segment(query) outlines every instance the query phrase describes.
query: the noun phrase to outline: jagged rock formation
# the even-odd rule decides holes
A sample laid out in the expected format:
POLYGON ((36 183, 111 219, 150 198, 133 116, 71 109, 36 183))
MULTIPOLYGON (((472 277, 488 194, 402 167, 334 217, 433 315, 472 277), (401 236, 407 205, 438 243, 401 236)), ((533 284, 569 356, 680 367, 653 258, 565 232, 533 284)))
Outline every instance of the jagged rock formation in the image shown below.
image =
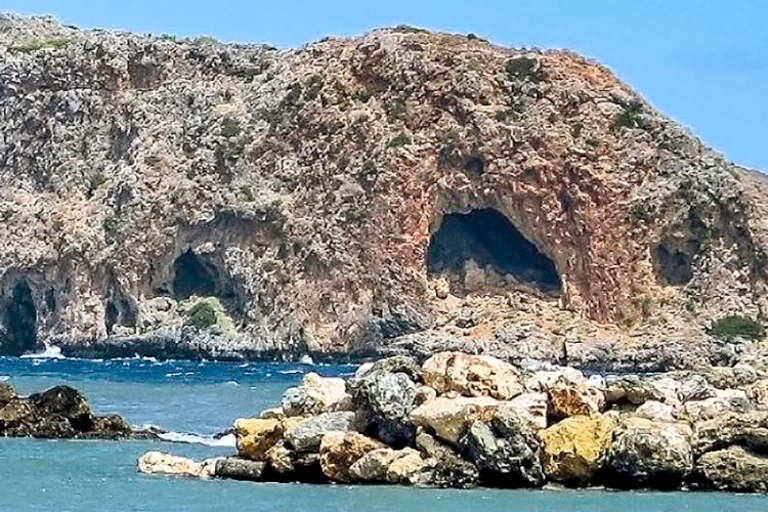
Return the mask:
POLYGON ((329 39, 295 50, 74 29, 46 18, 0 17, 0 273, 0 351, 11 355, 54 343, 73 354, 145 354, 196 357, 269 357, 282 354, 328 355, 414 352, 424 355, 447 347, 494 352, 508 359, 536 359, 622 368, 648 361, 648 370, 705 362, 735 362, 743 350, 711 339, 704 331, 711 321, 732 312, 755 317, 766 313, 765 251, 768 246, 768 183, 761 174, 731 165, 652 107, 600 65, 565 51, 511 50, 474 38, 402 28, 379 30, 355 39, 329 39))

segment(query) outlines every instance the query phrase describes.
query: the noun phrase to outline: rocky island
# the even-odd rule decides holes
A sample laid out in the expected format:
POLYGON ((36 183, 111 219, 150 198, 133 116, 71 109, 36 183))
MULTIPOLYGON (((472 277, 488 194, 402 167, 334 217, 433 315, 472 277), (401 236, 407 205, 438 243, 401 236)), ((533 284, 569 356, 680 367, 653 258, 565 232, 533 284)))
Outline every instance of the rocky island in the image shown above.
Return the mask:
POLYGON ((711 489, 743 492, 768 492, 768 371, 745 365, 697 372, 678 372, 652 375, 584 376, 580 371, 559 366, 525 371, 490 356, 442 351, 420 365, 412 358, 397 356, 362 365, 349 381, 306 374, 300 387, 287 389, 279 407, 263 411, 260 417, 236 420, 238 456, 197 462, 152 451, 139 458, 140 472, 264 481, 385 483, 432 487, 540 487, 545 485, 600 486, 612 488, 711 489))

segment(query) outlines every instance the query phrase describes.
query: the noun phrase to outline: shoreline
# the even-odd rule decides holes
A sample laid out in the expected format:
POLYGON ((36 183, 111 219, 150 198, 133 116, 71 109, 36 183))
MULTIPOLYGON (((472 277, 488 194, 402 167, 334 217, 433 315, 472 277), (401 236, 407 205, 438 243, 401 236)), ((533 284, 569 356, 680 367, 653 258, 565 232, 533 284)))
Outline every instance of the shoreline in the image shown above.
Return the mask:
POLYGON ((527 372, 494 358, 453 352, 436 354, 421 365, 411 358, 393 357, 362 365, 348 381, 306 373, 301 386, 286 390, 280 405, 255 417, 235 421, 238 455, 198 462, 152 451, 139 458, 140 472, 259 481, 362 484, 393 484, 419 487, 588 488, 765 492, 768 488, 768 459, 760 447, 768 445, 768 381, 765 372, 752 368, 711 369, 711 373, 607 376, 587 376, 569 367, 527 372))

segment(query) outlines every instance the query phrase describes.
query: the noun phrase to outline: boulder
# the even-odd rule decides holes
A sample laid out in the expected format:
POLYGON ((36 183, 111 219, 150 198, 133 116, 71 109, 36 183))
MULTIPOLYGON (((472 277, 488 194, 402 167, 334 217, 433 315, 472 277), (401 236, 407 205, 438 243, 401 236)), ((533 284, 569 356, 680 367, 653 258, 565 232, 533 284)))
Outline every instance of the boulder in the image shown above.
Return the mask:
POLYGON ((695 424, 692 444, 695 455, 701 455, 707 452, 724 449, 732 445, 742 445, 761 452, 768 451, 768 411, 755 411, 744 413, 725 413, 708 420, 695 424))
POLYGON ((489 485, 503 487, 528 487, 541 485, 545 479, 541 464, 541 448, 533 425, 526 417, 513 408, 497 410, 490 422, 474 421, 462 441, 462 445, 468 458, 474 462, 480 470, 483 482, 489 485))
POLYGON ((546 429, 539 432, 543 450, 543 466, 545 474, 552 480, 569 483, 585 484, 594 476, 601 467, 611 443, 614 422, 607 416, 600 414, 589 416, 576 416, 568 418, 546 429))
POLYGON ((548 398, 546 393, 528 392, 517 396, 510 401, 501 404, 500 408, 510 407, 518 411, 524 416, 538 429, 542 429, 547 427, 548 410, 548 398))
POLYGON ((410 419, 414 425, 429 428, 437 437, 452 444, 457 445, 468 429, 471 423, 477 419, 490 419, 492 411, 498 408, 500 402, 490 397, 439 397, 415 408, 410 414, 410 419))
POLYGON ((353 482, 353 477, 349 469, 368 452, 386 447, 382 443, 356 432, 329 432, 322 437, 320 448, 320 466, 324 475, 329 479, 340 482, 353 482))
POLYGON ((549 413, 556 418, 565 418, 573 416, 595 414, 600 412, 605 407, 605 398, 603 392, 599 389, 590 385, 587 379, 581 376, 575 378, 567 374, 563 374, 547 386, 547 393, 549 401, 549 413))
POLYGON ((351 409, 351 397, 346 391, 346 382, 340 378, 328 378, 322 377, 315 373, 308 373, 303 377, 301 386, 287 389, 283 396, 282 403, 283 413, 287 416, 312 416, 326 412, 345 411, 351 409))
POLYGON ((284 419, 286 416, 281 407, 275 408, 270 408, 263 410, 260 414, 260 419, 284 419))
POLYGON ((427 433, 420 431, 416 437, 416 446, 428 460, 427 464, 423 466, 420 473, 411 475, 409 479, 416 485, 424 487, 440 487, 463 488, 472 487, 478 484, 480 474, 475 464, 464 459, 452 448, 442 443, 427 433))
POLYGON ((650 400, 635 409, 633 414, 638 417, 660 422, 675 422, 676 420, 674 413, 675 412, 674 407, 668 404, 652 400, 650 400))
POLYGON ((414 402, 416 406, 420 405, 436 398, 437 398, 437 392, 433 388, 424 385, 417 388, 415 397, 414 402))
POLYGON ((398 452, 390 448, 381 448, 370 451, 364 455, 350 467, 350 475, 353 481, 378 482, 385 482, 389 465, 397 458, 398 452))
POLYGON ((368 363, 364 364, 359 367, 350 383, 354 385, 355 380, 375 372, 386 373, 404 373, 415 382, 419 382, 420 378, 421 368, 418 364, 415 359, 407 356, 394 356, 389 358, 380 359, 373 363, 368 363))
POLYGON ((628 375, 619 377, 610 377, 606 379, 606 386, 604 392, 605 399, 607 404, 616 404, 627 403, 635 405, 640 405, 649 400, 663 401, 664 397, 660 391, 646 380, 642 379, 635 375, 628 375))
POLYGON ((347 432, 354 429, 356 416, 354 412, 343 411, 345 412, 335 412, 323 413, 319 415, 305 419, 293 425, 285 431, 285 437, 286 440, 295 451, 302 452, 307 452, 316 451, 319 447, 322 439, 324 435, 330 432, 347 432))
POLYGON ((702 400, 690 401, 684 404, 680 413, 682 417, 693 423, 697 423, 715 418, 728 413, 745 413, 755 409, 755 405, 751 402, 744 391, 740 390, 717 390, 717 396, 702 400))
POLYGON ((395 447, 411 445, 414 439, 415 429, 409 417, 410 412, 416 407, 417 386, 406 373, 380 371, 375 369, 356 379, 354 383, 350 385, 353 397, 353 402, 358 413, 361 425, 365 432, 395 447))
POLYGON ((430 469, 434 460, 429 460, 423 457, 420 452, 410 449, 404 449, 402 456, 394 459, 387 468, 386 481, 390 483, 397 483, 408 484, 416 486, 429 486, 431 477, 430 469))
POLYGON ((605 466, 605 478, 608 485, 619 488, 639 488, 646 487, 662 489, 677 489, 692 469, 693 459, 690 441, 690 429, 685 425, 669 423, 656 423, 643 418, 629 417, 623 419, 614 431, 613 440, 609 450, 605 466))
POLYGON ((681 381, 678 391, 678 399, 683 403, 696 400, 703 400, 716 396, 716 391, 702 375, 691 375, 691 376, 681 381))
POLYGON ((266 460, 266 452, 282 439, 283 433, 280 420, 274 419, 261 419, 251 418, 249 419, 240 419, 236 420, 234 425, 236 438, 236 445, 239 457, 259 461, 266 460))
POLYGON ((350 474, 355 481, 399 483, 403 481, 407 481, 408 477, 424 466, 415 463, 414 455, 418 460, 423 460, 419 452, 411 448, 406 448, 399 450, 394 450, 390 448, 381 448, 369 452, 352 465, 350 469, 350 474), (402 463, 398 463, 402 459, 409 459, 402 463))
POLYGON ((267 468, 271 471, 270 478, 280 481, 293 481, 309 483, 317 483, 326 481, 325 477, 322 473, 319 462, 319 455, 316 453, 300 453, 293 450, 286 446, 285 442, 281 441, 267 451, 266 456, 267 464, 267 468))
POLYGON ((2 407, 12 400, 17 398, 17 394, 10 384, 6 382, 0 381, 0 407, 2 407))
POLYGON ((476 397, 488 396, 501 400, 508 400, 520 394, 523 390, 519 374, 513 366, 493 357, 481 355, 474 355, 458 352, 443 352, 434 355, 426 361, 422 367, 422 376, 425 384, 435 389, 439 394, 455 390, 465 396, 476 397))
POLYGON ((150 451, 141 456, 138 460, 138 470, 143 473, 148 474, 159 474, 188 476, 200 478, 209 478, 215 474, 216 460, 212 458, 202 462, 196 462, 190 459, 154 451, 150 451))
POLYGON ((216 477, 248 481, 261 481, 266 466, 266 462, 249 460, 235 457, 224 458, 216 459, 214 473, 216 477))
POLYGON ((733 446, 726 449, 706 453, 698 459, 695 469, 696 477, 707 487, 723 491, 740 492, 759 492, 764 493, 768 492, 768 458, 754 454, 739 446, 733 446))

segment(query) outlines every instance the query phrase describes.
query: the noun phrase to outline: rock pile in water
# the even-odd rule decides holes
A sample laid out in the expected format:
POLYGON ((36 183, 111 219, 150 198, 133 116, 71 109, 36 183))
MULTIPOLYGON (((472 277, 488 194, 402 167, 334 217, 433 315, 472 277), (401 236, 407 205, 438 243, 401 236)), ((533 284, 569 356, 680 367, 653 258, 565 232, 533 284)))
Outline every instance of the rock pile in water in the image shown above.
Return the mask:
POLYGON ((57 386, 41 393, 33 394, 27 397, 20 397, 8 383, 0 382, 0 437, 74 438, 122 439, 127 438, 154 438, 156 433, 145 431, 136 431, 119 415, 96 416, 92 412, 84 395, 77 390, 67 386, 57 386))
POLYGON ((280 407, 263 411, 259 418, 246 418, 235 421, 238 456, 197 462, 155 452, 143 455, 138 466, 142 472, 271 481, 384 483, 431 487, 540 487, 550 483, 571 486, 604 486, 612 488, 703 489, 765 492, 768 488, 768 374, 751 366, 711 368, 698 372, 588 377, 569 367, 544 367, 536 371, 523 371, 494 357, 456 352, 437 353, 420 366, 413 358, 397 356, 362 365, 351 379, 325 378, 313 373, 305 376, 301 385, 285 392, 280 407))

